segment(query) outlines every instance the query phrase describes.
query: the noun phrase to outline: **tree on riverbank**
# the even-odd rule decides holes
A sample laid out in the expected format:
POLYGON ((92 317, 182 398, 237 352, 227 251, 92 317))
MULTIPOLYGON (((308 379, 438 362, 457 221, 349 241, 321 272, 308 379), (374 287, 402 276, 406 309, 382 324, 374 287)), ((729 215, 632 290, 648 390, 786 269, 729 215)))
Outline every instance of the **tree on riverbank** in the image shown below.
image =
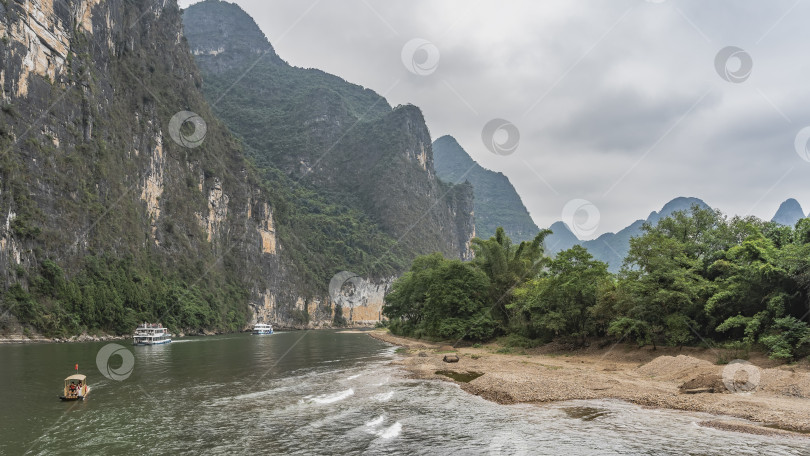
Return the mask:
POLYGON ((543 240, 549 235, 553 233, 549 230, 541 230, 531 242, 522 242, 515 246, 500 226, 494 236, 487 240, 476 238, 471 241, 472 249, 475 255, 473 265, 486 274, 490 281, 489 294, 495 316, 506 326, 509 322, 510 316, 509 309, 513 296, 514 290, 526 281, 539 275, 547 265, 549 259, 544 256, 543 240))
POLYGON ((634 340, 640 344, 679 346, 729 344, 738 347, 761 347, 777 359, 794 359, 810 354, 810 327, 805 320, 810 308, 810 219, 800 220, 794 228, 783 227, 751 217, 730 219, 717 211, 694 207, 689 211, 677 212, 653 226, 645 225, 642 236, 632 239, 621 273, 613 275, 580 245, 559 253, 555 259, 543 257, 542 241, 550 232, 545 230, 532 242, 513 246, 501 229, 489 240, 474 239, 475 261, 457 266, 473 277, 476 270, 489 279, 488 289, 482 293, 482 282, 458 280, 446 273, 445 260, 437 255, 416 260, 411 272, 394 283, 394 292, 387 298, 383 313, 393 319, 392 332, 441 338, 440 323, 457 298, 462 304, 474 296, 478 312, 450 317, 452 327, 476 328, 477 340, 506 333, 545 340, 557 338, 586 343, 589 337, 609 337, 618 340, 634 340), (481 331, 487 321, 491 322, 491 331, 481 331), (433 322, 426 326, 422 321, 429 315, 433 322), (442 305, 434 310, 435 300, 441 298, 442 305), (487 308, 489 320, 479 319, 487 308), (427 299, 431 289, 434 299, 427 299))
POLYGON ((528 317, 527 325, 531 327, 531 334, 548 334, 554 337, 569 337, 584 343, 587 337, 597 333, 596 322, 592 315, 592 309, 596 306, 599 295, 604 285, 612 280, 606 264, 593 258, 584 247, 577 245, 568 250, 561 252, 550 263, 547 273, 529 281, 515 292, 516 302, 511 306, 525 313, 528 317))
POLYGON ((488 340, 495 334, 498 325, 491 317, 490 309, 487 305, 490 282, 486 274, 472 265, 458 260, 446 260, 439 253, 417 258, 410 271, 396 281, 387 297, 383 311, 391 320, 390 328, 394 333, 419 337, 433 337, 453 339, 488 340))

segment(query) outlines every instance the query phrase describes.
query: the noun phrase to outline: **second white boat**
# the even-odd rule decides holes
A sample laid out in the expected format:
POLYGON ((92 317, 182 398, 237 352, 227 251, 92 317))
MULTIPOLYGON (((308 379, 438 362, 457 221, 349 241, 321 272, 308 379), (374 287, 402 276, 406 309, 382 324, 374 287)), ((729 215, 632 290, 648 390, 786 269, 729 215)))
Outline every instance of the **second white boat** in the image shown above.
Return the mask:
POLYGON ((254 335, 268 335, 273 334, 273 329, 271 324, 258 323, 253 326, 252 333, 254 335))
POLYGON ((133 338, 133 345, 156 345, 171 343, 171 334, 160 324, 143 323, 136 328, 133 338))

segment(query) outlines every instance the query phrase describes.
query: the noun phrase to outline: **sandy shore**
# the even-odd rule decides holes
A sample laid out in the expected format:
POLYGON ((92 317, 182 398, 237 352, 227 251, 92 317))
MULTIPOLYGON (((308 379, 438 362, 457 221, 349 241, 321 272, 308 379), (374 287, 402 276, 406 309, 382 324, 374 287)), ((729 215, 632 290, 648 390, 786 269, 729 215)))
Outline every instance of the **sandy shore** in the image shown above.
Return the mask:
POLYGON ((403 357, 394 362, 404 368, 415 378, 455 381, 436 372, 441 370, 462 373, 472 372, 484 374, 467 383, 457 382, 465 391, 502 404, 523 403, 541 404, 550 402, 580 399, 620 399, 647 407, 666 408, 709 413, 722 416, 699 424, 722 429, 760 434, 810 437, 793 431, 810 432, 810 367, 805 363, 794 365, 780 365, 759 354, 751 354, 750 361, 753 366, 741 370, 737 365, 717 365, 718 356, 725 357, 729 354, 709 349, 687 348, 639 348, 633 345, 622 345, 572 350, 549 346, 526 350, 516 349, 511 353, 498 353, 504 349, 496 344, 488 344, 478 348, 458 348, 392 335, 383 329, 368 333, 374 338, 403 347, 403 357), (757 387, 750 392, 730 392, 726 386, 729 381, 732 388, 757 387), (443 363, 443 356, 457 354, 460 360, 456 363, 443 363), (723 370, 731 366, 724 377, 723 370))

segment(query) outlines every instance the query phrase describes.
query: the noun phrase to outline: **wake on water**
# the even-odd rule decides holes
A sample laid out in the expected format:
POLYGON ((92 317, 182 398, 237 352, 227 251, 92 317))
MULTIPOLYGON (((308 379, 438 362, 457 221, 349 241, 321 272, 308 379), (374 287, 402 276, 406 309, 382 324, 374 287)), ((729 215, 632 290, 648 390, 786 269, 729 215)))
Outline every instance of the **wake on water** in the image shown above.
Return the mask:
POLYGON ((328 404, 340 401, 354 395, 354 388, 349 388, 349 389, 342 391, 336 393, 318 396, 311 399, 311 401, 320 404, 328 404))
MULTIPOLYGON (((388 427, 374 431, 370 431, 375 435, 384 439, 390 439, 396 437, 401 434, 402 426, 400 422, 395 422, 394 424, 388 427)), ((385 420, 385 415, 381 415, 376 418, 372 420, 365 423, 365 426, 371 428, 376 428, 381 425, 382 425, 385 420)))

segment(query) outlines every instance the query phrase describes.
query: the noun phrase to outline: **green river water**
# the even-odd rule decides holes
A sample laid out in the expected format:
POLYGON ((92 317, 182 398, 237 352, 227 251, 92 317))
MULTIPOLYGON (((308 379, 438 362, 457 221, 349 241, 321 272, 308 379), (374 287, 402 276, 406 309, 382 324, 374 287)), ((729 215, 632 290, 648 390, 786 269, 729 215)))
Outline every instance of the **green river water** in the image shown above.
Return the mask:
POLYGON ((397 357, 394 348, 362 334, 333 331, 300 331, 258 337, 245 334, 179 339, 165 346, 133 347, 130 341, 115 342, 124 348, 98 367, 97 356, 110 343, 0 345, 0 377, 4 394, 0 414, 0 455, 46 455, 223 454, 585 454, 810 455, 810 440, 753 436, 700 427, 696 424, 710 415, 646 409, 618 401, 575 401, 542 406, 523 405, 501 406, 468 394, 450 382, 412 380, 389 362, 397 357), (72 373, 76 362, 93 389, 86 401, 66 403, 58 399, 64 377, 72 373), (115 374, 127 357, 134 361, 130 372, 115 374))

